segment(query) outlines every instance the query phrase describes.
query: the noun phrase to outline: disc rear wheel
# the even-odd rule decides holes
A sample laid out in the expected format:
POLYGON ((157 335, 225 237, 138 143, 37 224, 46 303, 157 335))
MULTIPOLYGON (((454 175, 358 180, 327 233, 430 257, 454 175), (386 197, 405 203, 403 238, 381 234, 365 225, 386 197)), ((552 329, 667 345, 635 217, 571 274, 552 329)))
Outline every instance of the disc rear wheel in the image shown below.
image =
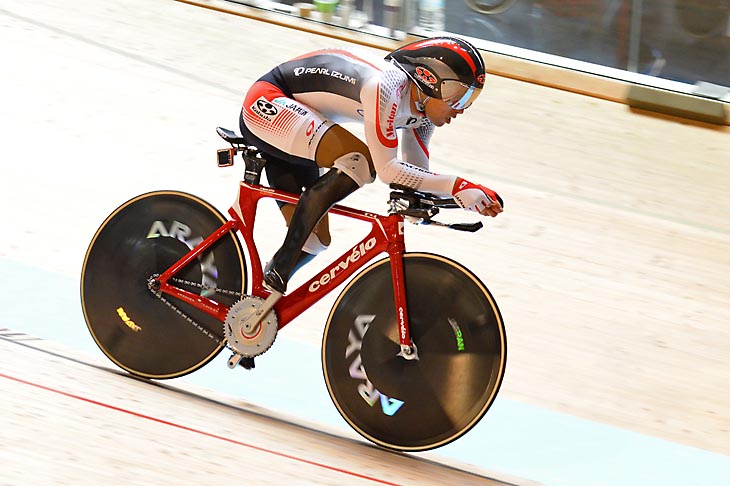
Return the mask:
MULTIPOLYGON (((149 378, 172 378, 190 373, 210 361, 221 350, 224 338, 222 322, 186 304, 167 296, 170 301, 202 327, 206 332, 200 330, 149 290, 148 281, 153 275, 162 273, 223 224, 227 219, 211 205, 194 196, 182 192, 161 191, 141 195, 127 202, 111 214, 97 231, 87 251, 81 274, 81 302, 87 326, 100 349, 117 365, 133 374, 149 378)), ((242 292, 246 283, 245 261, 240 243, 235 234, 228 233, 175 276, 189 283, 175 284, 190 291, 228 305, 235 303, 237 296, 216 292, 215 288, 242 292)))

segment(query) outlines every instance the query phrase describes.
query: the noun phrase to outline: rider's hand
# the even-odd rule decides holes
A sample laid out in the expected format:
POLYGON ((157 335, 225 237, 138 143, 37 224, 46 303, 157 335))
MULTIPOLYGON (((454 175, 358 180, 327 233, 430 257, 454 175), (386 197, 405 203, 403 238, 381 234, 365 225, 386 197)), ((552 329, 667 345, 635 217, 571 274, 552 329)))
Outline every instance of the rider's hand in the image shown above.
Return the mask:
POLYGON ((467 181, 458 176, 452 190, 452 194, 456 202, 464 209, 478 212, 483 215, 488 215, 494 217, 503 211, 503 204, 502 200, 497 193, 484 186, 467 181))

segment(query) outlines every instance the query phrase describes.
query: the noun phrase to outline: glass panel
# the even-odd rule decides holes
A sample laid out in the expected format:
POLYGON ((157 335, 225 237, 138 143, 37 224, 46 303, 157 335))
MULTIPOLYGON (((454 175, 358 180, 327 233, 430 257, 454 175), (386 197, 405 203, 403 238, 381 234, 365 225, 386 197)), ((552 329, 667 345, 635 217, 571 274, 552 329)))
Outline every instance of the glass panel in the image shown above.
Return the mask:
POLYGON ((293 14, 393 38, 404 38, 406 32, 426 36, 448 33, 464 35, 474 40, 481 48, 532 59, 605 74, 598 66, 644 75, 689 85, 707 83, 722 95, 730 84, 730 0, 311 0, 305 3, 297 0, 284 0, 274 5, 288 7, 293 14), (572 59, 590 65, 571 63, 572 59))
POLYGON ((446 0, 446 31, 544 53, 692 84, 701 81, 730 86, 730 0, 518 0, 502 2, 498 0, 463 0, 446 0), (506 8, 494 13, 498 3, 506 8))

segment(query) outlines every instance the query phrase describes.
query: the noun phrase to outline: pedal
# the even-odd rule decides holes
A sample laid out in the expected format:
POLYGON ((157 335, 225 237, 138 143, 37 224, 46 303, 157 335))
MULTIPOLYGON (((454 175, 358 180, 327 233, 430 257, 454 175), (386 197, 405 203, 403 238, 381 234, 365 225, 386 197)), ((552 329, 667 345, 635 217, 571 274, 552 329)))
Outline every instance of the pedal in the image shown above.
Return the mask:
POLYGON ((239 365, 243 367, 244 369, 249 370, 254 369, 255 367, 255 361, 253 357, 244 357, 239 361, 239 365))

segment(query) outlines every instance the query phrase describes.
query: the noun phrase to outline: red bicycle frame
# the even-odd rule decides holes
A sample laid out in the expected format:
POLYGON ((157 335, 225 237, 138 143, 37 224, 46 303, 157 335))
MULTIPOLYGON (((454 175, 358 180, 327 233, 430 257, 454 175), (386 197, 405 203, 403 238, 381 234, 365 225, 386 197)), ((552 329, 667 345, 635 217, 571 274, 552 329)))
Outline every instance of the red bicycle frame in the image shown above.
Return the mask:
MULTIPOLYGON (((405 251, 404 218, 397 214, 383 216, 335 204, 328 213, 347 217, 370 223, 372 228, 365 237, 312 278, 291 292, 281 297, 274 306, 278 319, 278 328, 281 329, 347 279, 382 252, 387 252, 390 258, 396 314, 398 321, 400 345, 405 349, 411 346, 404 280, 403 255, 405 251)), ((223 322, 230 308, 213 300, 180 288, 168 283, 169 279, 222 237, 232 231, 239 231, 243 238, 249 251, 252 283, 251 294, 265 299, 271 294, 263 285, 263 268, 253 234, 254 225, 259 201, 264 198, 271 198, 279 201, 296 204, 300 197, 290 193, 262 186, 241 182, 237 199, 229 210, 232 219, 225 223, 159 276, 160 291, 183 301, 223 322)))

